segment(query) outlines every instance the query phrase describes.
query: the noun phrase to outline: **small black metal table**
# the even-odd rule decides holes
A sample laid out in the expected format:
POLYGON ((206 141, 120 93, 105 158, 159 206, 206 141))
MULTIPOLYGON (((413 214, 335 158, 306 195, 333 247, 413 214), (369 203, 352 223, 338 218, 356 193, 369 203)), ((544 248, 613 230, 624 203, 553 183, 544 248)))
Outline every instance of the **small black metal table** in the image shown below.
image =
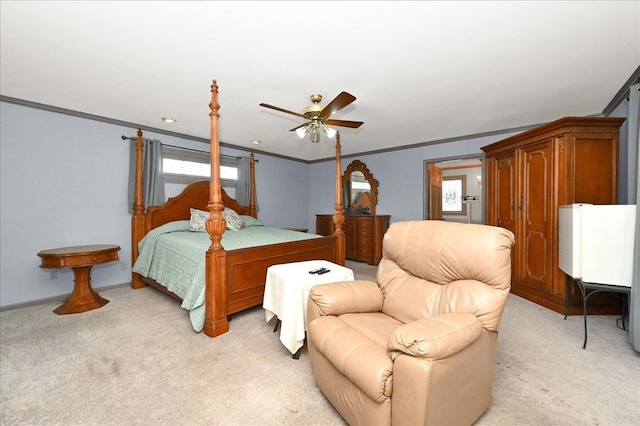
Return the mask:
POLYGON ((593 294, 601 292, 613 292, 620 293, 622 298, 621 304, 622 310, 622 326, 623 330, 626 330, 625 321, 628 317, 628 296, 630 293, 631 287, 585 282, 578 279, 574 280, 566 274, 566 287, 565 310, 565 319, 567 318, 568 312, 569 298, 570 282, 575 281, 579 288, 582 296, 583 304, 584 330, 584 336, 583 349, 586 349, 587 337, 587 299, 593 294))

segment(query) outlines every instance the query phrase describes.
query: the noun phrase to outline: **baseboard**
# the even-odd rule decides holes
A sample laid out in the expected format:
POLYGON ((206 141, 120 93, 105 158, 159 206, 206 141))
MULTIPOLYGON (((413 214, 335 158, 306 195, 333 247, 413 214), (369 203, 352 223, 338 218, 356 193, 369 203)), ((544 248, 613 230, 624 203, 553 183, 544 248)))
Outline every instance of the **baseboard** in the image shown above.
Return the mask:
MULTIPOLYGON (((0 312, 17 309, 34 306, 50 303, 57 302, 61 303, 69 296, 69 292, 61 295, 49 297, 21 303, 10 305, 0 306, 0 312)), ((93 289, 98 292, 99 292, 132 285, 130 281, 125 283, 110 285, 93 289)))

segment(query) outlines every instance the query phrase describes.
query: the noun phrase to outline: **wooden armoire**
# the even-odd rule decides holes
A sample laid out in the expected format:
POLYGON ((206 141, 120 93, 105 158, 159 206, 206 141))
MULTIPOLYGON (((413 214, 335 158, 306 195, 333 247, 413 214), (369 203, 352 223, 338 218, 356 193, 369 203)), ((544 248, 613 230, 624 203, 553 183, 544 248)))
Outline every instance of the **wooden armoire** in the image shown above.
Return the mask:
MULTIPOLYGON (((566 117, 481 148, 487 156, 487 181, 486 190, 487 224, 504 227, 514 233, 516 242, 512 254, 512 293, 563 314, 582 314, 582 299, 574 283, 566 280, 565 274, 558 266, 558 215, 560 206, 573 203, 616 204, 618 188, 618 160, 619 130, 625 118, 587 117, 566 117)), ((616 314, 619 310, 618 294, 600 293, 589 298, 589 312, 595 314, 616 314)))

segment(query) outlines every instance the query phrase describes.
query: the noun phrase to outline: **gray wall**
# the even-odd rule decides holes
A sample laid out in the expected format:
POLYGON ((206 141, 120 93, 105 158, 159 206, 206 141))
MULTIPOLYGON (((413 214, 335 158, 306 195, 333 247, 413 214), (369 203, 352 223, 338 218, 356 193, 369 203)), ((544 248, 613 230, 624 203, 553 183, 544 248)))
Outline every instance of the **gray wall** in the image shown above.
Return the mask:
MULTIPOLYGON (((424 182, 426 178, 425 160, 437 160, 471 156, 484 156, 481 147, 512 135, 514 132, 425 146, 408 149, 346 158, 342 159, 342 172, 355 157, 365 163, 372 174, 379 182, 378 204, 376 210, 376 214, 389 214, 391 222, 411 220, 422 220, 424 216, 424 182)), ((334 185, 326 185, 327 181, 334 182, 335 164, 332 160, 309 165, 309 224, 310 232, 315 231, 315 214, 333 214, 335 195, 334 185)), ((343 146, 348 143, 348 137, 343 137, 341 141, 343 146)))
MULTIPOLYGON (((73 273, 68 270, 59 270, 55 280, 50 280, 50 270, 39 269, 40 259, 36 256, 40 250, 58 247, 100 243, 121 245, 120 262, 96 266, 92 273, 92 286, 97 289, 129 282, 131 267, 131 217, 127 211, 128 148, 121 135, 134 136, 137 129, 56 113, 0 101, 0 307, 8 307, 25 303, 56 298, 62 300, 73 290, 73 273)), ((335 185, 335 162, 331 160, 308 164, 257 153, 256 177, 260 220, 269 226, 306 228, 315 233, 315 214, 333 213, 335 185)), ((512 132, 401 150, 342 158, 342 172, 355 157, 364 162, 380 184, 377 213, 391 215, 391 222, 424 219, 424 198, 425 162, 482 155, 481 147, 515 134, 512 132)), ((208 144, 159 134, 145 133, 145 137, 156 138, 166 143, 208 151, 208 144)), ((621 168, 621 194, 627 193, 627 174, 637 172, 637 164, 628 162, 626 141, 622 141, 620 156, 627 166, 621 168)), ((249 155, 240 150, 223 147, 221 153, 229 155, 249 155)), ((624 104, 614 111, 614 116, 628 116, 628 106, 624 104)), ((343 147, 348 143, 348 136, 342 136, 343 147)))
MULTIPOLYGON (((620 204, 627 204, 633 197, 635 186, 632 181, 632 176, 638 168, 634 165, 635 155, 638 148, 629 143, 629 120, 626 120, 621 127, 620 132, 620 146, 619 171, 622 176, 629 176, 629 179, 623 179, 620 183, 618 192, 620 204)), ((629 117, 629 106, 628 101, 624 101, 617 109, 613 111, 611 116, 618 117, 629 117)))
MULTIPOLYGON (((116 244, 120 246, 120 261, 96 266, 92 271, 92 285, 95 289, 130 282, 131 276, 131 218, 127 210, 128 143, 120 139, 122 135, 135 136, 135 129, 4 102, 0 102, 0 208, 0 306, 4 307, 58 297, 63 300, 73 291, 73 272, 67 269, 57 270, 57 279, 51 280, 51 270, 39 269, 40 259, 36 254, 41 250, 59 247, 93 244, 116 244)), ((307 164, 264 155, 256 155, 259 161, 256 168, 260 220, 265 224, 280 227, 307 227, 307 164)), ((208 144, 145 132, 144 137, 159 139, 166 143, 208 151, 208 144)), ((222 147, 221 153, 231 155, 249 155, 243 151, 222 147)))

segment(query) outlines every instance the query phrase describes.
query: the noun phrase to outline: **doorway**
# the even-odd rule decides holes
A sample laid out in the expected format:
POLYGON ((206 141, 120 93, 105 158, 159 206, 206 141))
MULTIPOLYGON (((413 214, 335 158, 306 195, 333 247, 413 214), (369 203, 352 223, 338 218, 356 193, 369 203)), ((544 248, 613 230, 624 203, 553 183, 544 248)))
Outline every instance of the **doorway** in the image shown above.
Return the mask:
POLYGON ((424 183, 424 219, 448 221, 466 223, 485 223, 483 183, 485 174, 483 157, 475 155, 473 156, 425 160, 424 165, 425 178, 424 183))

